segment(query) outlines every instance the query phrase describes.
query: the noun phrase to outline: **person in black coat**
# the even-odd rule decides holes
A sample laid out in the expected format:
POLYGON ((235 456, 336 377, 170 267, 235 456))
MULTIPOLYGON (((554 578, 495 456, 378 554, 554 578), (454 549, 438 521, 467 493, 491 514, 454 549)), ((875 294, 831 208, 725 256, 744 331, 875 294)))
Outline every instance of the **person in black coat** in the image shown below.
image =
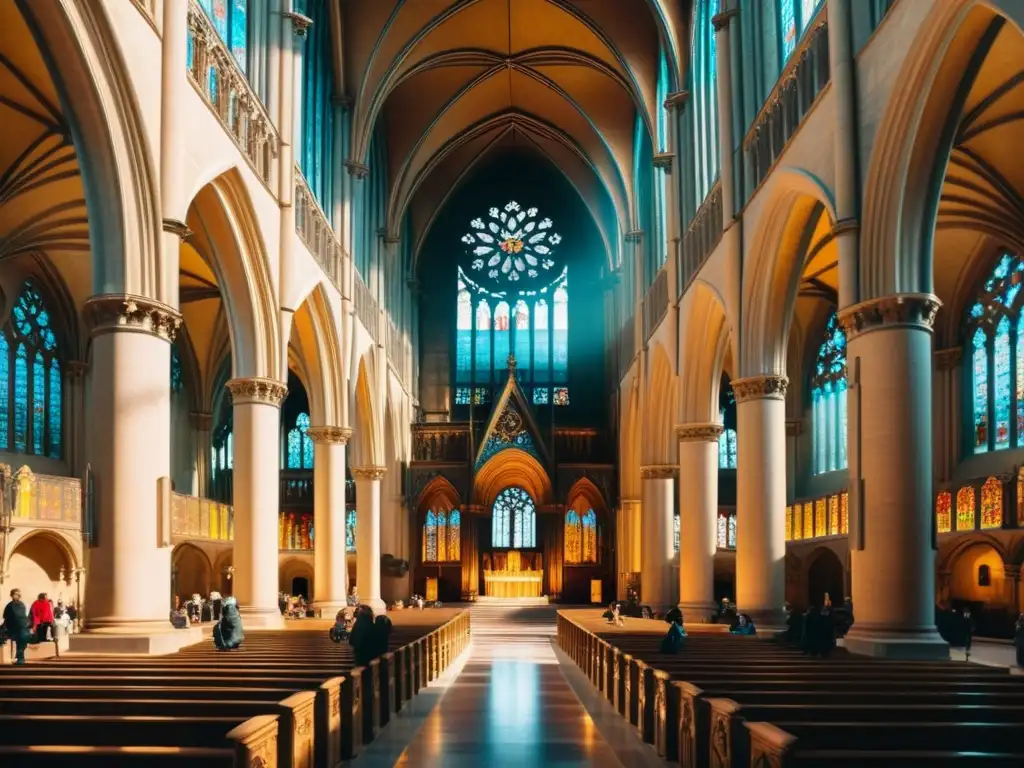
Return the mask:
POLYGON ((1016 664, 1020 667, 1024 667, 1024 612, 1018 618, 1015 625, 1014 638, 1014 644, 1016 652, 1016 664))
POLYGON ((374 621, 373 632, 374 658, 380 656, 388 652, 389 648, 389 640, 392 629, 392 621, 385 615, 383 614, 376 617, 374 621))
POLYGON ((220 650, 230 650, 238 648, 244 639, 242 624, 237 602, 234 597, 229 597, 223 601, 221 620, 214 626, 213 637, 216 647, 220 650))
POLYGON ((15 665, 25 665, 25 651, 29 640, 31 624, 27 608, 21 599, 21 591, 16 588, 11 590, 10 595, 11 599, 5 608, 3 614, 3 634, 15 642, 16 652, 15 665))
POLYGON ((356 618, 349 636, 349 643, 353 648, 356 666, 365 666, 374 656, 374 622, 372 609, 365 605, 360 605, 356 610, 356 618))

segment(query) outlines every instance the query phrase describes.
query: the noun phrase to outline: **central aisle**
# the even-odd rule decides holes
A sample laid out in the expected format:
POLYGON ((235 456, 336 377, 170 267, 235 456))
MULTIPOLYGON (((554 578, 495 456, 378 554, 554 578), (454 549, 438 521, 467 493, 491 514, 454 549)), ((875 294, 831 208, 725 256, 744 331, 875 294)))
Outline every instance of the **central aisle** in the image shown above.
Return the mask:
POLYGON ((472 607, 472 642, 466 663, 395 764, 404 768, 495 768, 533 766, 592 766, 600 768, 619 768, 623 765, 595 725, 564 676, 551 644, 555 631, 556 607, 532 601, 483 601, 472 607))

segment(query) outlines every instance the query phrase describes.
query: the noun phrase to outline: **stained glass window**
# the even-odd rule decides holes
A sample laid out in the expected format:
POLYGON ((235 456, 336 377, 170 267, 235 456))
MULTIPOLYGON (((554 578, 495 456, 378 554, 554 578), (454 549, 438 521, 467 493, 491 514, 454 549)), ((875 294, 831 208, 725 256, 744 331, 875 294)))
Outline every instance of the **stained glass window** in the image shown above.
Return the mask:
MULTIPOLYGON (((655 206, 656 238, 654 243, 653 254, 655 258, 654 270, 659 269, 666 259, 668 251, 668 212, 669 208, 668 193, 668 169, 657 166, 654 170, 655 180, 655 206)), ((668 59, 663 47, 659 57, 659 61, 656 99, 657 117, 657 152, 665 153, 670 151, 669 144, 670 140, 668 114, 669 108, 664 106, 668 95, 669 85, 669 74, 668 59)))
POLYGON ((515 353, 520 370, 531 371, 531 352, 530 319, 529 309, 525 301, 521 299, 516 304, 514 310, 515 339, 514 344, 515 353))
POLYGON ((840 530, 839 505, 839 495, 833 495, 828 498, 828 535, 838 535, 840 530))
POLYGON ((778 0, 780 38, 783 62, 787 59, 795 48, 797 37, 797 26, 795 0, 778 0))
POLYGON ((296 159, 310 190, 329 220, 333 220, 335 193, 334 180, 335 148, 334 116, 336 107, 332 97, 335 96, 333 34, 330 18, 330 0, 304 0, 304 4, 297 10, 313 20, 313 25, 306 35, 302 60, 301 121, 295 128, 299 135, 300 145, 295 149, 296 159))
POLYGON ((556 290, 554 296, 553 337, 553 378, 555 382, 562 383, 567 381, 568 341, 568 299, 567 286, 564 281, 556 290))
POLYGON ((294 427, 287 434, 287 452, 286 469, 313 469, 313 441, 307 434, 310 423, 309 415, 303 412, 297 415, 294 427))
POLYGON ((728 528, 727 547, 735 550, 737 542, 737 517, 735 513, 729 515, 728 520, 728 528))
POLYGON ((975 526, 975 489, 971 486, 965 486, 958 491, 957 498, 957 520, 956 527, 957 531, 974 530, 975 526))
POLYGON ((62 456, 62 381, 60 361, 50 315, 35 284, 30 280, 25 282, 12 308, 9 320, 0 332, 0 435, 0 449, 58 458, 62 456))
POLYGON ((549 403, 549 389, 546 387, 536 387, 533 391, 533 403, 536 405, 545 405, 549 403))
POLYGON ((728 530, 727 515, 719 515, 717 518, 717 547, 724 550, 727 546, 728 536, 728 530))
POLYGON ((848 492, 844 492, 840 494, 840 535, 846 535, 849 533, 848 504, 848 492))
POLYGON ((451 510, 448 514, 447 526, 448 552, 448 560, 451 562, 456 562, 460 560, 461 552, 461 515, 459 510, 451 510))
POLYGON ((1001 528, 1002 524, 1003 491, 1001 482, 996 477, 989 477, 981 488, 981 529, 1001 528))
POLYGON ((580 564, 582 561, 582 524, 579 516, 574 509, 570 509, 566 514, 564 534, 564 555, 566 564, 580 564))
POLYGON ((674 549, 677 553, 680 548, 680 515, 676 512, 673 517, 674 537, 674 549))
POLYGON ((803 506, 803 526, 804 524, 803 539, 809 539, 814 538, 814 511, 812 502, 805 502, 803 506))
POLYGON ((549 308, 547 302, 543 299, 539 299, 535 305, 534 322, 534 360, 533 367, 535 380, 543 382, 549 379, 550 362, 549 353, 549 325, 548 318, 549 308))
POLYGON ((494 503, 492 525, 492 547, 531 548, 535 546, 535 509, 533 501, 527 492, 517 487, 509 487, 502 491, 497 497, 494 503))
POLYGON ((557 387, 553 389, 553 401, 555 406, 567 406, 570 404, 568 387, 557 387))
POLYGON ((822 0, 801 0, 801 31, 805 30, 813 19, 822 0))
POLYGON ((428 510, 424 524, 423 541, 424 550, 423 555, 424 562, 438 562, 438 528, 437 517, 434 512, 428 510))
POLYGON ((821 536, 827 535, 827 501, 824 499, 819 499, 815 501, 815 536, 821 536))
POLYGON ((951 531, 952 527, 952 519, 951 515, 952 501, 952 494, 946 490, 938 494, 936 502, 937 528, 938 533, 947 533, 951 531))
POLYGON ((718 447, 719 469, 737 469, 737 455, 736 408, 735 395, 728 377, 723 375, 719 390, 719 406, 720 420, 723 426, 723 431, 719 434, 718 447))
POLYGON ((1024 447, 1024 346, 1021 342, 1024 331, 1024 316, 1020 311, 1020 289, 1024 281, 1024 262, 1013 254, 1002 253, 979 291, 967 314, 965 335, 970 351, 970 384, 964 390, 969 393, 969 408, 973 423, 973 453, 980 453, 1007 448, 1011 446, 1024 447), (1013 361, 1014 352, 1017 358, 1015 368, 1013 361))
POLYGON ((456 381, 460 383, 467 383, 472 381, 472 304, 470 295, 464 284, 460 279, 457 303, 456 375, 456 381))
POLYGON ((715 33, 712 20, 719 11, 719 0, 698 0, 694 15, 694 30, 691 57, 691 90, 693 102, 693 132, 695 200, 697 207, 706 198, 719 174, 719 161, 718 116, 716 72, 716 52, 715 33))
POLYGON ((846 343, 845 334, 838 322, 837 314, 834 310, 830 315, 826 324, 823 341, 817 355, 812 383, 812 415, 814 426, 814 465, 815 473, 829 472, 847 468, 846 447, 847 443, 846 424, 847 420, 846 343))
POLYGON ((791 506, 785 506, 785 537, 787 541, 791 541, 793 538, 793 512, 791 506))
POLYGON ((501 372, 506 370, 507 362, 510 350, 510 309, 507 302, 501 301, 496 306, 494 314, 494 353, 493 357, 495 370, 500 377, 501 372))
POLYGON ((355 552, 356 548, 356 522, 357 520, 356 511, 353 507, 346 510, 346 550, 349 552, 355 552))
POLYGON ((477 376, 483 380, 489 379, 489 372, 491 365, 491 313, 489 305, 486 300, 481 300, 477 306, 476 317, 476 366, 477 376))
POLYGON ((798 503, 793 505, 792 512, 792 540, 802 540, 803 536, 803 526, 802 522, 803 518, 802 513, 802 505, 798 503))
POLYGON ((456 387, 455 405, 470 405, 470 387, 456 387))
POLYGON ((242 71, 245 72, 247 67, 247 44, 248 40, 247 13, 248 0, 199 0, 200 5, 211 20, 215 30, 220 38, 225 42, 242 71))
POLYGON ((555 267, 554 253, 562 238, 552 230, 553 222, 549 217, 538 218, 538 209, 534 207, 523 209, 516 201, 510 201, 501 209, 494 207, 489 209, 487 219, 478 216, 470 222, 471 230, 462 237, 462 241, 467 247, 467 252, 473 259, 470 268, 491 280, 513 284, 523 281, 536 281, 542 273, 549 272, 555 267))

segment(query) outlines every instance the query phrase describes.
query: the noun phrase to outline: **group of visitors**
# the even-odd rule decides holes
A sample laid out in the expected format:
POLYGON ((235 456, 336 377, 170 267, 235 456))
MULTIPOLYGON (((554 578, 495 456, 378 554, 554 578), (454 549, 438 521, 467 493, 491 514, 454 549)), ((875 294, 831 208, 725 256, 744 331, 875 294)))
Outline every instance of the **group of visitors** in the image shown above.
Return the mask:
POLYGON ((290 619, 300 619, 314 616, 314 612, 307 603, 306 599, 304 595, 291 595, 284 592, 280 592, 278 600, 278 606, 283 616, 290 619))
POLYGON ((182 604, 179 596, 175 596, 175 605, 170 616, 170 623, 176 628, 186 628, 193 625, 219 621, 221 617, 223 603, 224 599, 218 591, 210 592, 209 599, 204 599, 200 594, 196 593, 187 601, 182 604))
POLYGON ((40 593, 30 607, 25 606, 20 589, 15 588, 10 591, 10 600, 3 611, 3 620, 0 624, 0 642, 12 641, 15 647, 15 663, 22 666, 25 662, 25 652, 28 645, 54 640, 73 631, 77 617, 77 611, 73 605, 67 607, 60 598, 55 604, 46 593, 40 593))
POLYGON ((377 657, 387 653, 392 626, 391 620, 384 614, 374 617, 372 607, 365 605, 358 605, 354 610, 344 609, 337 612, 335 623, 329 633, 331 640, 338 643, 348 640, 354 652, 356 666, 364 666, 377 657))
POLYGON ((829 594, 825 592, 821 605, 812 604, 801 614, 794 612, 788 602, 784 607, 786 618, 786 629, 775 637, 780 642, 798 646, 804 655, 812 657, 827 657, 836 646, 837 640, 845 636, 854 623, 852 598, 846 597, 841 608, 833 608, 829 594))

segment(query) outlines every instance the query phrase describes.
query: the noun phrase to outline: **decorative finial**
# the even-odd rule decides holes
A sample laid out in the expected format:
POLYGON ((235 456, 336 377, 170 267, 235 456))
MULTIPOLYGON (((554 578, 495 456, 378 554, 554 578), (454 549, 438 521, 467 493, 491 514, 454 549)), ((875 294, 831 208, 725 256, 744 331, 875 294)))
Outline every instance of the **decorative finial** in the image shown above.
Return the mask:
POLYGON ((514 353, 509 353, 507 360, 507 367, 510 372, 514 371, 517 367, 517 361, 514 353))

